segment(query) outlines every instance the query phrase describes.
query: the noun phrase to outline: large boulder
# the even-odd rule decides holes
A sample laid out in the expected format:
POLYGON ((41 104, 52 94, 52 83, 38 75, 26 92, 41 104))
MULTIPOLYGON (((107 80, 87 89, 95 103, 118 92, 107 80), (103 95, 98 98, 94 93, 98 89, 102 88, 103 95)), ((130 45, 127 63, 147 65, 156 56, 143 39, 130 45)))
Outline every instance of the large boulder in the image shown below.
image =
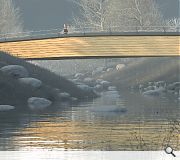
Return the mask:
POLYGON ((28 99, 28 105, 30 109, 35 110, 41 110, 46 108, 50 106, 52 103, 50 100, 43 98, 36 97, 32 97, 28 99))
POLYGON ((2 67, 0 70, 5 73, 15 78, 24 78, 29 76, 27 69, 25 67, 18 65, 9 65, 2 67))
POLYGON ((35 78, 20 78, 18 79, 20 83, 31 86, 35 88, 40 88, 42 85, 42 81, 39 80, 35 78))
POLYGON ((10 105, 0 105, 0 112, 3 111, 7 111, 15 109, 15 107, 10 105))

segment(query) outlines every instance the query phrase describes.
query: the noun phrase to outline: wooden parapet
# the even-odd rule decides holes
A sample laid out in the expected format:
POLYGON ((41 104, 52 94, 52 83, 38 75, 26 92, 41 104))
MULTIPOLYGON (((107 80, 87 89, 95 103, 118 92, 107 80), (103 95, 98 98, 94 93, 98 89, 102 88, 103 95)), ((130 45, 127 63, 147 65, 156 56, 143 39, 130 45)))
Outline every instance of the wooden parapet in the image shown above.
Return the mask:
POLYGON ((155 36, 147 35, 137 35, 129 36, 131 35, 108 36, 100 35, 102 36, 72 37, 51 38, 32 40, 26 40, 7 42, 0 42, 0 50, 7 52, 12 55, 20 58, 27 59, 52 59, 75 58, 80 58, 101 57, 117 57, 152 56, 180 56, 180 36, 176 35, 170 36, 169 35, 163 36, 159 35, 155 36))

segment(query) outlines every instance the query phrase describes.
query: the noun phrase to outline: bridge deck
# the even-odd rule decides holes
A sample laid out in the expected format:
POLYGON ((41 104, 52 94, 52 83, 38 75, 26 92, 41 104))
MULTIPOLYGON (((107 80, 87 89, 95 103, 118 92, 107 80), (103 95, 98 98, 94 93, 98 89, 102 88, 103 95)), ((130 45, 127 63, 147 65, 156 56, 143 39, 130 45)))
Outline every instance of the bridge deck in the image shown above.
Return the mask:
POLYGON ((173 36, 108 36, 74 37, 54 38, 34 40, 10 42, 0 42, 0 50, 7 52, 15 56, 26 59, 56 59, 67 58, 72 57, 70 58, 91 57, 104 57, 108 56, 112 57, 141 56, 180 56, 180 51, 179 47, 180 37, 175 35, 173 36))

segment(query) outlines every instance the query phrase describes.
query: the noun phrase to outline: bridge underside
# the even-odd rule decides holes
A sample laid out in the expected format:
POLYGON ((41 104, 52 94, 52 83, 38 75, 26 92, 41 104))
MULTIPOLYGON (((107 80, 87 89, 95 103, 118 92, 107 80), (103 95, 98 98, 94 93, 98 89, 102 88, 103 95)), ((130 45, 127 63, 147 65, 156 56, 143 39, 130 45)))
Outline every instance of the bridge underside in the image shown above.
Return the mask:
POLYGON ((33 40, 24 40, 13 42, 0 42, 0 51, 4 51, 9 53, 14 56, 25 59, 53 59, 76 58, 80 58, 103 57, 123 57, 146 56, 180 56, 180 51, 179 47, 180 37, 178 36, 98 36, 94 37, 70 37, 45 39, 33 40))

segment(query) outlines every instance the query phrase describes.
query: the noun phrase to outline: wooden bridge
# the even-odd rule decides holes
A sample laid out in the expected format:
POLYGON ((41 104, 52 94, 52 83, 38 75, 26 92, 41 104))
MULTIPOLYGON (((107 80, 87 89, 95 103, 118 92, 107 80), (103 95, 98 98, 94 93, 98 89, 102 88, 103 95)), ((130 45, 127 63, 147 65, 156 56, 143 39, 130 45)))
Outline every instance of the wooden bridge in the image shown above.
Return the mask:
POLYGON ((79 34, 81 35, 75 34, 71 35, 71 34, 60 36, 40 38, 19 39, 15 40, 11 39, 2 41, 0 43, 0 51, 4 51, 9 53, 20 58, 27 59, 52 59, 75 58, 80 58, 103 57, 117 57, 152 56, 180 56, 180 38, 179 34, 169 33, 156 34, 150 33, 143 33, 139 34, 135 33, 118 33, 116 34, 110 34, 112 35, 106 34, 79 34))

